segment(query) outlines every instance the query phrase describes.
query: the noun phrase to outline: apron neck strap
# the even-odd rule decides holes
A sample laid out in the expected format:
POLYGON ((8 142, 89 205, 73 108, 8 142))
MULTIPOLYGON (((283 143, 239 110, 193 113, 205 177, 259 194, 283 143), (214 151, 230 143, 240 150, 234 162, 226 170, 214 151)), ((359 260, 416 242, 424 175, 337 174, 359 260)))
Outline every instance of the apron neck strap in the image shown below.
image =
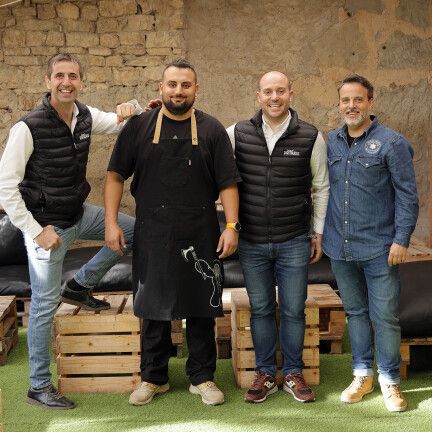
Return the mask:
MULTIPOLYGON (((162 124, 162 120, 164 112, 164 107, 162 107, 158 114, 158 115, 156 123, 154 137, 152 143, 154 144, 158 144, 160 139, 161 130, 162 124)), ((192 145, 198 145, 197 126, 195 112, 193 108, 191 115, 191 129, 192 145)))

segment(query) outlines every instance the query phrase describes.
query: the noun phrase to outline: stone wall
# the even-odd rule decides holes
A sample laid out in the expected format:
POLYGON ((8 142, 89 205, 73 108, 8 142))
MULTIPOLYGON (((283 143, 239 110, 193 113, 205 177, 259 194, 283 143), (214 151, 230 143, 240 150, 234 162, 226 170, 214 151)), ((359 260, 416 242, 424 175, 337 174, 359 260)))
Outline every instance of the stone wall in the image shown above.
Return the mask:
POLYGON ((339 124, 337 105, 337 84, 349 73, 356 72, 368 77, 376 87, 375 114, 387 125, 403 133, 412 143, 415 150, 415 166, 421 206, 416 235, 424 240, 431 242, 432 209, 429 204, 431 194, 432 94, 432 0, 253 0, 249 1, 233 0, 210 1, 206 0, 188 0, 185 5, 187 47, 190 58, 197 68, 201 88, 198 106, 215 115, 226 125, 251 116, 258 107, 255 96, 258 78, 268 70, 279 70, 286 72, 293 82, 294 96, 293 108, 297 110, 303 119, 314 124, 325 133, 339 124))
MULTIPOLYGON (((78 54, 87 67, 86 86, 80 100, 106 110, 113 110, 116 103, 135 97, 142 102, 158 95, 158 84, 164 64, 177 56, 187 55, 197 68, 201 88, 197 106, 216 116, 227 126, 238 120, 250 117, 257 108, 255 92, 258 79, 264 72, 275 69, 287 72, 293 82, 295 94, 293 106, 304 119, 315 124, 325 133, 339 124, 336 86, 349 72, 357 72, 368 77, 376 87, 375 113, 389 126, 402 132, 412 143, 415 150, 415 164, 421 207, 416 236, 431 242, 432 208, 429 204, 432 178, 431 138, 432 120, 430 105, 432 98, 432 0, 222 0, 24 0, 20 4, 0 9, 0 154, 4 147, 9 129, 17 119, 34 107, 45 90, 43 78, 46 62, 50 55, 60 51, 69 51, 78 54)), ((102 186, 105 168, 115 138, 94 138, 88 173, 93 188, 89 201, 102 205, 102 186)), ((133 213, 132 199, 127 191, 122 210, 133 213)))

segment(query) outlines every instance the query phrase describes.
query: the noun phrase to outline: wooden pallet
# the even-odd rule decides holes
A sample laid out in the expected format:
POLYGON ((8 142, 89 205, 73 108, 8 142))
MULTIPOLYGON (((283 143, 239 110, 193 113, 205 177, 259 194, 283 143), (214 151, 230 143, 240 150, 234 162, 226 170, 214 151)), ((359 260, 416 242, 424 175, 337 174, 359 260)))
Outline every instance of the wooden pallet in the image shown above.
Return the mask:
POLYGON ((308 299, 313 300, 319 309, 319 325, 320 341, 328 341, 330 345, 330 354, 342 353, 342 339, 344 334, 346 318, 341 299, 335 292, 330 285, 324 284, 312 284, 308 286, 308 299))
POLYGON ((402 379, 407 379, 408 371, 408 367, 410 363, 410 347, 414 345, 432 345, 432 337, 426 337, 422 338, 402 338, 401 343, 400 350, 402 361, 400 368, 400 375, 402 379))
POLYGON ((15 296, 0 296, 0 366, 6 364, 8 355, 11 349, 17 344, 18 340, 17 317, 17 313, 15 296))
MULTIPOLYGON (((231 299, 232 349, 232 364, 234 371, 237 385, 242 388, 248 388, 251 384, 255 375, 255 356, 250 329, 250 306, 248 297, 245 291, 239 290, 232 292, 231 299)), ((318 308, 313 300, 308 300, 306 303, 305 315, 306 313, 306 326, 304 344, 303 359, 305 366, 303 373, 306 380, 310 385, 318 385, 320 377, 319 366, 319 315, 318 308)), ((277 350, 276 357, 276 361, 279 367, 282 365, 282 356, 279 350, 277 350)))

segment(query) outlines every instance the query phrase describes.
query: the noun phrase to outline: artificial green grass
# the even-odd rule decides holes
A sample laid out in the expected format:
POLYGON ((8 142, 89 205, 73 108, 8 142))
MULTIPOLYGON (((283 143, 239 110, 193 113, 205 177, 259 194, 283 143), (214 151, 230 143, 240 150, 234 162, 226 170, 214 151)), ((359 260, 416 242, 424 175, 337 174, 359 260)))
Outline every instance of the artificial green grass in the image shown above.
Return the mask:
MULTIPOLYGON (((236 388, 230 360, 219 360, 216 381, 225 394, 225 405, 213 407, 203 405, 199 397, 188 392, 188 381, 184 371, 185 359, 172 358, 170 362, 170 377, 171 391, 166 394, 156 396, 150 404, 139 407, 129 406, 127 394, 75 394, 70 396, 77 404, 76 409, 67 411, 52 411, 29 405, 25 402, 28 385, 28 373, 26 339, 26 329, 20 329, 18 345, 13 349, 6 365, 0 368, 0 387, 3 393, 4 416, 3 420, 5 432, 57 432, 62 431, 85 432, 137 431, 156 432, 238 432, 309 431, 332 432, 339 431, 364 432, 431 431, 432 407, 432 376, 428 373, 409 372, 409 379, 402 384, 409 406, 405 413, 389 413, 384 406, 377 382, 375 391, 359 403, 350 405, 339 402, 340 393, 351 380, 350 354, 335 355, 321 354, 321 385, 314 387, 318 398, 314 403, 304 404, 297 402, 285 392, 279 391, 262 404, 246 404, 243 400, 244 390, 236 388)), ((55 377, 55 365, 52 373, 55 377)))

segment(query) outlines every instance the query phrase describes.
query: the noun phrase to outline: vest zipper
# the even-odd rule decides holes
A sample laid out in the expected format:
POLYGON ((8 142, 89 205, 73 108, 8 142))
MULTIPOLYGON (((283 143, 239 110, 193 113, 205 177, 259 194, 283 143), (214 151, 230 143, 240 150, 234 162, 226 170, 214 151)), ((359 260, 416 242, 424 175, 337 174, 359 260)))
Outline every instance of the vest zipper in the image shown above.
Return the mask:
POLYGON ((272 163, 271 156, 269 153, 268 160, 269 163, 267 167, 266 180, 266 188, 267 216, 267 220, 268 240, 270 244, 272 242, 271 225, 271 203, 270 182, 270 175, 272 163))

